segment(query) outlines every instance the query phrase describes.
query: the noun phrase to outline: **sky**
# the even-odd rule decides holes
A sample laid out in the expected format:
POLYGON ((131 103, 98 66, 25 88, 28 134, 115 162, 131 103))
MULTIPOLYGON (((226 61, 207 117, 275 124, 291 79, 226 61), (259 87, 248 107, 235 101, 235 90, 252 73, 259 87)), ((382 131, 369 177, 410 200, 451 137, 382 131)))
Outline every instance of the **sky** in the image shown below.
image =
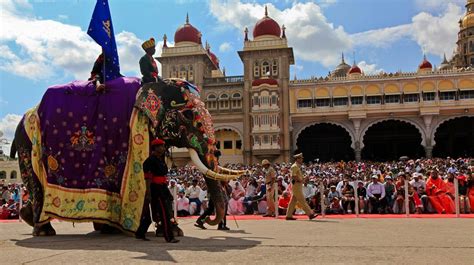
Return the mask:
MULTIPOLYGON (((465 14, 465 0, 335 0, 295 1, 188 0, 109 0, 110 9, 118 48, 122 75, 139 76, 138 60, 144 54, 140 44, 151 37, 157 39, 157 57, 161 54, 162 38, 165 33, 168 37, 168 45, 172 47, 174 33, 185 21, 186 13, 189 13, 190 23, 201 31, 203 42, 208 41, 212 50, 219 58, 221 67, 225 67, 227 76, 243 75, 243 67, 237 52, 243 49, 243 31, 246 26, 251 33, 256 22, 264 16, 264 6, 268 6, 268 14, 281 25, 285 25, 288 42, 295 54, 295 65, 291 66, 291 76, 300 79, 325 76, 341 61, 341 53, 344 52, 346 62, 351 64, 355 61, 367 75, 382 72, 415 72, 424 55, 435 65, 439 65, 445 53, 450 59, 456 46, 459 19, 465 14)), ((15 128, 25 111, 39 103, 48 86, 87 79, 95 59, 101 49, 86 33, 96 0, 0 0, 0 130, 7 141, 11 142, 15 128)), ((9 152, 9 144, 3 146, 4 152, 9 152)))

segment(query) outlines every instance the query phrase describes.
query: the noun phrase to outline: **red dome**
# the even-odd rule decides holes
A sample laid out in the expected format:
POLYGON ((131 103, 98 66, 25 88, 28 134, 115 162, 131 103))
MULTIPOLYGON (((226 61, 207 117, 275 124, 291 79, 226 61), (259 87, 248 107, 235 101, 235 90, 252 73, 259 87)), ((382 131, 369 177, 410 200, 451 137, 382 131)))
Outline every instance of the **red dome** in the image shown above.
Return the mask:
POLYGON ((426 58, 425 56, 424 59, 421 63, 418 68, 421 69, 432 69, 432 65, 426 58))
POLYGON ((214 64, 218 69, 219 67, 219 61, 216 55, 209 50, 208 52, 210 57, 211 57, 211 59, 214 64))
POLYGON ((254 28, 253 31, 253 36, 254 38, 265 35, 272 35, 278 37, 282 36, 281 35, 281 29, 279 25, 276 21, 271 18, 267 16, 265 16, 265 17, 261 19, 256 23, 254 28))
POLYGON ((362 74, 362 72, 360 68, 356 65, 354 64, 350 69, 348 73, 350 74, 357 73, 362 74))
POLYGON ((252 82, 252 86, 259 86, 263 84, 274 85, 278 85, 278 84, 277 80, 268 78, 264 78, 266 79, 259 79, 255 80, 252 82))
POLYGON ((199 44, 201 43, 200 36, 201 33, 194 27, 191 24, 187 23, 178 28, 178 29, 175 33, 174 38, 174 42, 177 43, 186 41, 191 42, 193 42, 199 44))

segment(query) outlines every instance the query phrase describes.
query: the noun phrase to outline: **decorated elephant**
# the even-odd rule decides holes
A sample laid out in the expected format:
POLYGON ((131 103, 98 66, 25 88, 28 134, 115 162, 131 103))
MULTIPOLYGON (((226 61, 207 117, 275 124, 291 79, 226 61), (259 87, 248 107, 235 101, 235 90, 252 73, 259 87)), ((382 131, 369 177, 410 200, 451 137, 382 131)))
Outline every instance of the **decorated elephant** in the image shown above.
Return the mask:
POLYGON ((168 147, 188 148, 191 159, 198 169, 204 174, 210 197, 216 207, 215 219, 208 218, 206 222, 211 225, 217 225, 224 216, 225 206, 220 181, 236 178, 244 172, 230 170, 219 167, 214 153, 216 146, 213 126, 210 115, 199 96, 199 89, 186 81, 178 79, 167 79, 141 86, 138 78, 122 77, 106 82, 107 89, 106 93, 98 93, 91 82, 76 81, 68 84, 48 88, 39 105, 27 112, 17 127, 10 156, 14 157, 17 152, 22 179, 30 195, 30 200, 21 211, 22 218, 33 227, 33 236, 52 235, 56 233, 49 220, 55 218, 75 222, 91 222, 105 224, 133 234, 138 227, 145 194, 145 184, 142 166, 149 154, 150 140, 156 137, 164 139, 168 147))

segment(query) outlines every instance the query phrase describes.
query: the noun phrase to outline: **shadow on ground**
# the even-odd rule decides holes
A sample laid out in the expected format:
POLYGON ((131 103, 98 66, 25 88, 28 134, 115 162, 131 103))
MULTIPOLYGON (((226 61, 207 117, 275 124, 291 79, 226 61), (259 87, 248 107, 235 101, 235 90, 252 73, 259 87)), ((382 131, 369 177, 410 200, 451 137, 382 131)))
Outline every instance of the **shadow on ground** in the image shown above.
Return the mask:
POLYGON ((40 249, 60 251, 68 251, 72 250, 87 251, 101 250, 138 252, 145 255, 134 258, 138 259, 167 262, 177 262, 170 254, 171 251, 178 250, 182 251, 184 250, 192 252, 226 252, 232 250, 243 250, 252 248, 261 244, 261 240, 274 238, 251 237, 245 236, 235 238, 235 234, 249 234, 242 230, 237 230, 229 233, 222 233, 218 235, 214 235, 204 239, 195 237, 184 236, 179 238, 181 242, 174 244, 165 243, 164 239, 160 237, 154 237, 154 233, 148 232, 147 237, 152 241, 146 241, 138 240, 132 237, 121 234, 111 235, 105 235, 98 232, 92 232, 84 235, 72 234, 60 234, 50 237, 33 237, 16 241, 15 245, 26 248, 33 249, 40 249))

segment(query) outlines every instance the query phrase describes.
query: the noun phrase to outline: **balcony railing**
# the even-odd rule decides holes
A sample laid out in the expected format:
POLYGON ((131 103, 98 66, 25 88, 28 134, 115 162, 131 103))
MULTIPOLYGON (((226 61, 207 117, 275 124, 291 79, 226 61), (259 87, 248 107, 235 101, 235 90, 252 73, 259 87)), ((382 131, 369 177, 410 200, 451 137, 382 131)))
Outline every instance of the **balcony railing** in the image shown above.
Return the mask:
POLYGON ((211 84, 217 84, 242 83, 244 82, 244 76, 228 76, 224 77, 208 78, 206 78, 204 80, 204 84, 208 85, 211 84))

